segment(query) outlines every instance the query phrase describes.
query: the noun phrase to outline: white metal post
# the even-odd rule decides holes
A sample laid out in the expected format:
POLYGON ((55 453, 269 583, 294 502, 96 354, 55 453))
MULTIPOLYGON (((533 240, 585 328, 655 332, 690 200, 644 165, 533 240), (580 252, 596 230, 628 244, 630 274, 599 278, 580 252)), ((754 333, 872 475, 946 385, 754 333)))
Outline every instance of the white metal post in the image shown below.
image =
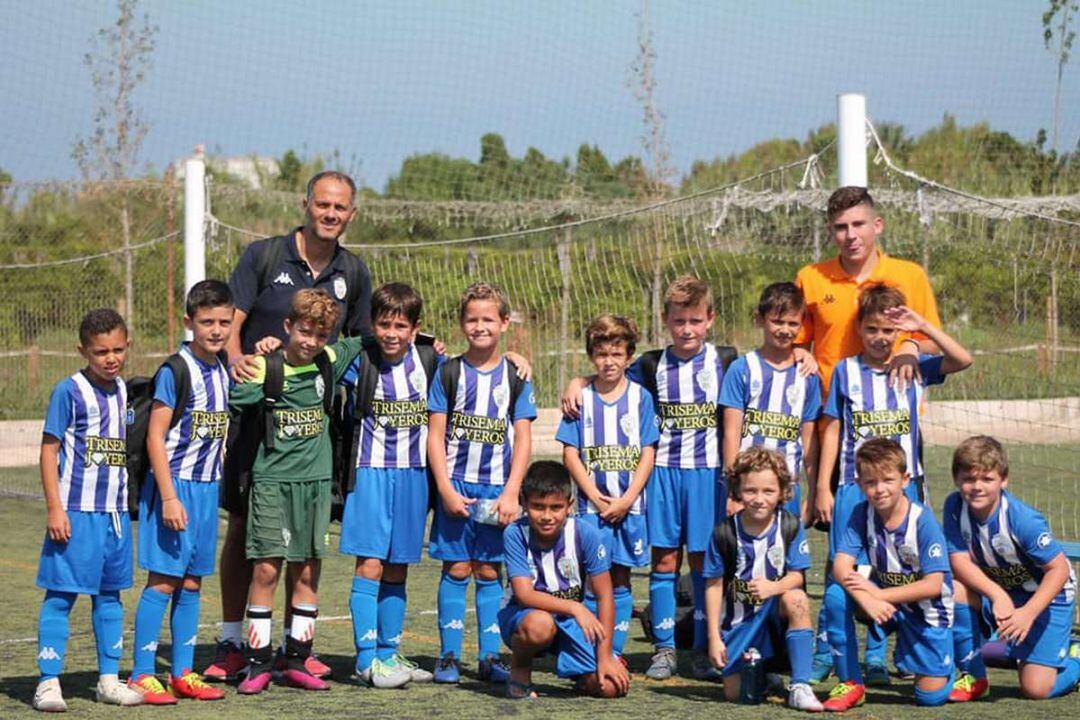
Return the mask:
POLYGON ((185 297, 191 287, 205 278, 205 238, 204 234, 206 202, 205 187, 205 162, 202 146, 195 148, 195 155, 184 162, 184 243, 185 297))
POLYGON ((853 186, 868 187, 868 178, 866 152, 866 100, 864 95, 855 93, 840 94, 837 99, 838 161, 839 186, 853 186))

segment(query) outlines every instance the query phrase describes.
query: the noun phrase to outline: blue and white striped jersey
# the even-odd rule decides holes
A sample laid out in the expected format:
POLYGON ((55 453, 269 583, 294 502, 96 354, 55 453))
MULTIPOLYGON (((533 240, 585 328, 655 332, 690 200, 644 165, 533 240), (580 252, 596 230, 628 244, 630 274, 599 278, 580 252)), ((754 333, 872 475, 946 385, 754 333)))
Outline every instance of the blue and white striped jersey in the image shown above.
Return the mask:
MULTIPOLYGON (((1026 603, 1034 593, 1045 575, 1043 567, 1063 552, 1063 548, 1055 538, 1042 514, 1008 492, 1003 490, 997 507, 985 522, 979 521, 958 492, 952 493, 946 500, 943 512, 945 533, 950 553, 966 553, 977 566, 992 580, 1006 590, 1017 607, 1026 603)), ((1053 605, 1069 606, 1074 602, 1076 591, 1075 573, 1070 563, 1068 580, 1062 590, 1052 600, 1053 605)))
POLYGON ((908 472, 914 478, 924 476, 919 450, 920 440, 919 413, 926 386, 943 383, 945 378, 941 371, 942 356, 922 355, 919 361, 919 368, 922 378, 921 382, 908 383, 906 387, 890 387, 887 371, 870 368, 856 355, 841 361, 834 370, 823 415, 839 419, 841 423, 839 462, 839 485, 857 482, 855 456, 858 448, 866 439, 882 437, 896 441, 905 451, 908 472))
MULTIPOLYGON (((610 497, 621 497, 629 488, 643 448, 656 444, 659 437, 656 415, 650 394, 639 384, 629 381, 625 392, 615 401, 607 403, 591 385, 583 389, 580 416, 573 420, 565 418, 561 421, 555 439, 565 445, 578 449, 582 462, 589 471, 599 491, 610 497)), ((597 509, 583 493, 579 493, 578 501, 580 513, 596 513, 597 509)), ((642 514, 645 510, 645 492, 642 492, 631 507, 630 514, 642 514)))
MULTIPOLYGON (((580 602, 584 596, 586 578, 610 571, 610 552, 603 543, 600 530, 586 523, 578 523, 573 516, 567 518, 562 532, 551 546, 542 547, 531 530, 527 516, 509 525, 504 531, 504 555, 508 578, 529 577, 536 591, 580 602)), ((503 604, 510 602, 513 597, 512 584, 508 582, 503 604)))
POLYGON ((890 531, 865 499, 857 505, 838 543, 837 551, 858 559, 862 551, 867 552, 871 566, 871 579, 880 587, 902 586, 918 581, 928 574, 939 572, 944 574, 941 596, 899 605, 907 613, 933 627, 952 627, 954 612, 952 574, 947 555, 944 533, 932 513, 926 506, 911 502, 905 519, 894 530, 890 531))
POLYGON ((449 479, 480 484, 503 485, 509 477, 514 441, 513 421, 536 418, 537 412, 531 383, 525 381, 513 409, 510 408, 511 390, 509 375, 512 371, 504 357, 492 370, 479 371, 462 356, 455 398, 447 399, 441 381, 441 373, 436 375, 429 394, 428 403, 430 413, 444 413, 449 415, 446 431, 447 463, 449 479))
MULTIPOLYGON (((362 419, 358 432, 356 467, 377 468, 423 468, 427 466, 426 448, 428 425, 428 381, 417 346, 412 345, 402 359, 395 363, 380 361, 378 379, 372 399, 372 413, 362 419)), ((355 387, 359 363, 369 362, 368 356, 362 352, 344 378, 346 383, 355 387)))
MULTIPOLYGON (((721 466, 720 433, 717 410, 724 369, 716 347, 707 342, 697 356, 684 360, 678 357, 670 346, 663 351, 657 364, 656 379, 657 396, 654 400, 660 420, 660 435, 655 464, 659 467, 695 469, 700 468, 717 468, 721 466)), ((628 369, 628 376, 632 381, 648 386, 641 377, 640 358, 628 369)))
MULTIPOLYGON (((219 360, 210 365, 197 358, 185 342, 178 353, 187 365, 191 391, 179 423, 168 430, 165 440, 171 478, 201 482, 216 482, 221 476, 224 448, 229 422, 228 402, 230 381, 227 369, 219 360)), ((175 379, 172 370, 164 365, 155 379, 154 400, 172 408, 177 403, 175 379)))
POLYGON ((820 381, 816 375, 801 378, 796 364, 784 369, 777 369, 762 358, 758 351, 752 351, 732 362, 725 375, 720 398, 721 406, 740 410, 744 413, 740 449, 759 446, 776 451, 783 455, 793 478, 798 479, 804 451, 801 432, 803 423, 816 421, 820 414, 822 405, 820 381))
POLYGON ((59 473, 60 499, 64 510, 92 512, 127 512, 126 428, 127 420, 127 395, 125 382, 118 377, 113 391, 106 391, 91 382, 84 372, 80 371, 58 383, 51 396, 43 433, 60 440, 59 473))
MULTIPOLYGON (((724 588, 724 602, 721 620, 721 630, 727 631, 754 618, 766 601, 754 598, 749 589, 749 582, 756 578, 763 578, 773 581, 781 578, 790 571, 804 571, 810 567, 809 545, 803 529, 799 528, 791 547, 786 548, 778 512, 771 525, 759 536, 750 535, 744 529, 740 512, 734 516, 737 532, 738 550, 731 588, 724 588)), ((706 550, 702 573, 705 578, 725 578, 725 561, 713 535, 706 550)))

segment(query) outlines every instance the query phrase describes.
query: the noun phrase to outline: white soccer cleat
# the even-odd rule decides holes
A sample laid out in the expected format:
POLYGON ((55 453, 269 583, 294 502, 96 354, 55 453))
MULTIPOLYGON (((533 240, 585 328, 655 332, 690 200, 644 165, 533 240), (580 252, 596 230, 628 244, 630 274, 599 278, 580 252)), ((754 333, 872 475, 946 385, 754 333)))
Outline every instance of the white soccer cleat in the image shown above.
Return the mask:
POLYGON ((790 686, 787 703, 789 707, 798 710, 810 712, 824 712, 824 705, 817 698, 809 684, 803 683, 797 683, 790 686))
POLYGON ((95 694, 97 701, 106 704, 125 706, 139 705, 143 703, 143 695, 128 687, 125 683, 121 683, 117 675, 101 675, 95 689, 95 694))
POLYGON ((58 678, 50 678, 39 682, 34 695, 32 703, 33 708, 39 711, 46 712, 67 712, 67 705, 62 695, 61 687, 58 678))

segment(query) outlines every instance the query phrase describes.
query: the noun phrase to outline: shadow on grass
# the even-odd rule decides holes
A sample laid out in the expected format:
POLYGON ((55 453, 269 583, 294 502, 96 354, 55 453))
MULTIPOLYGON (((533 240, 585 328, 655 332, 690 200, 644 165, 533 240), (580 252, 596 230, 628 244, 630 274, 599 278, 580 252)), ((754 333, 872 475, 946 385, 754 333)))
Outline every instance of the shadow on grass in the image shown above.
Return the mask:
MULTIPOLYGON (((93 671, 79 671, 62 674, 60 679, 65 699, 82 699, 91 701, 95 700, 94 690, 98 680, 98 673, 93 671)), ((39 679, 38 674, 21 676, 9 676, 0 681, 0 696, 4 696, 18 703, 30 708, 39 679)))

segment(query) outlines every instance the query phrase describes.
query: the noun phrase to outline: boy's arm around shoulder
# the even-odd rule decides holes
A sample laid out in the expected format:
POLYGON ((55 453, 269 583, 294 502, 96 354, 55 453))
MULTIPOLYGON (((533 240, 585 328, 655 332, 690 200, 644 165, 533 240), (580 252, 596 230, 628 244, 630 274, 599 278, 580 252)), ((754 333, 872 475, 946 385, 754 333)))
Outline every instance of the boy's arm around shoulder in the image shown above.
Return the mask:
POLYGON ((230 406, 238 408, 253 406, 261 402, 263 398, 263 385, 266 374, 266 358, 262 356, 254 357, 254 372, 252 378, 234 384, 230 390, 229 399, 230 406))

